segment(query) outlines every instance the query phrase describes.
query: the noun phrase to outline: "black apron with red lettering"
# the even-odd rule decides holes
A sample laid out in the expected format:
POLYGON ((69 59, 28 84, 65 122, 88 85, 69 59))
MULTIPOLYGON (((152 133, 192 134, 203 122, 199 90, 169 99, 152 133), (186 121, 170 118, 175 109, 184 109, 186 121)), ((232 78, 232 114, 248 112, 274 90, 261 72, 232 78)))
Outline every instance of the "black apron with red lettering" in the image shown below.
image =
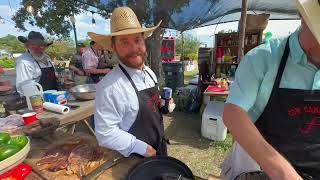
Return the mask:
POLYGON ((49 62, 51 66, 49 67, 42 68, 39 64, 37 60, 34 61, 38 64, 38 65, 41 70, 41 74, 39 82, 41 85, 44 91, 47 90, 58 90, 58 83, 57 78, 55 72, 55 70, 52 63, 50 62, 49 62))
POLYGON ((157 84, 150 74, 146 71, 156 85, 154 87, 139 91, 138 90, 133 81, 125 69, 120 65, 119 66, 120 68, 129 80, 135 90, 138 98, 139 104, 139 109, 137 117, 135 121, 131 127, 128 132, 134 135, 138 139, 143 141, 150 145, 157 151, 157 155, 162 155, 167 156, 167 142, 164 137, 164 128, 162 115, 159 109, 159 97, 160 93, 157 84))
MULTIPOLYGON (((269 100, 264 111, 256 123, 257 127, 268 142, 291 163, 299 174, 305 179, 320 179, 320 90, 310 90, 294 89, 280 88, 280 83, 287 61, 289 53, 290 55, 289 40, 288 38, 286 46, 277 74, 269 100)), ((299 75, 303 76, 303 72, 299 75)), ((296 83, 300 83, 298 80, 296 83)))

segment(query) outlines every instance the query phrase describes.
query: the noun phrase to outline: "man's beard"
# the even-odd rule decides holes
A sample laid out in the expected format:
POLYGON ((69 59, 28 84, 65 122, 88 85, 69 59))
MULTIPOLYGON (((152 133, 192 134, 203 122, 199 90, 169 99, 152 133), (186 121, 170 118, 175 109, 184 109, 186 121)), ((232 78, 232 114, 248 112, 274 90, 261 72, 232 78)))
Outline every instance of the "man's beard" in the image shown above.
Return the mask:
POLYGON ((41 60, 40 61, 44 59, 46 57, 44 53, 41 54, 35 53, 31 50, 29 50, 30 54, 37 60, 41 60))
POLYGON ((145 61, 145 56, 146 52, 139 51, 131 53, 125 56, 120 56, 118 52, 116 50, 116 53, 119 59, 122 63, 128 67, 130 67, 136 69, 140 69, 143 65, 145 61), (142 62, 134 63, 136 62, 131 62, 129 59, 134 56, 140 56, 142 60, 140 61, 142 62))

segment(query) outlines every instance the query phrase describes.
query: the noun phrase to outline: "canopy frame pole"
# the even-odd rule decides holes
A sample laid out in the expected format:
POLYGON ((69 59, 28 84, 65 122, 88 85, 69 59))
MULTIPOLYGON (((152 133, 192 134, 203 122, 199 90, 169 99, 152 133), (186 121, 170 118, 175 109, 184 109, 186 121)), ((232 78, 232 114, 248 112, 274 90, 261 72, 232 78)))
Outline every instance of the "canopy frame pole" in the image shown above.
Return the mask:
POLYGON ((247 10, 247 0, 242 0, 242 6, 240 23, 239 41, 238 49, 238 53, 237 62, 240 63, 240 61, 244 55, 244 45, 246 29, 247 10))
POLYGON ((185 59, 184 56, 184 31, 181 31, 181 35, 182 47, 181 57, 180 60, 184 60, 185 59))

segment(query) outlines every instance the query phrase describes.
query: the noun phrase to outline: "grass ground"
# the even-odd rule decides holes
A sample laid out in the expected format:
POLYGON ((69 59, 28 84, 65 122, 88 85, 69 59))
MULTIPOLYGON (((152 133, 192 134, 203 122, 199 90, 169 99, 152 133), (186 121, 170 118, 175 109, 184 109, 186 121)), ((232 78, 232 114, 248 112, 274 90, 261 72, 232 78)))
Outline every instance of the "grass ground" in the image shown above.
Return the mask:
MULTIPOLYGON (((166 136, 170 139, 171 144, 167 146, 169 155, 178 159, 184 162, 192 171, 195 175, 206 179, 208 176, 210 174, 218 176, 221 170, 220 166, 229 150, 232 144, 232 138, 230 134, 228 134, 226 140, 220 142, 207 139, 201 136, 201 124, 202 118, 200 113, 196 114, 190 114, 183 112, 175 111, 174 113, 164 116, 165 132, 166 136)), ((184 72, 184 76, 185 84, 188 84, 189 79, 193 79, 194 75, 198 74, 198 68, 196 67, 194 71, 184 72)))
POLYGON ((226 140, 221 142, 209 140, 201 136, 201 114, 189 114, 182 112, 174 112, 168 116, 164 116, 165 132, 166 136, 170 139, 171 144, 167 146, 169 155, 178 159, 184 162, 191 170, 194 174, 198 176, 206 179, 208 176, 210 174, 218 176, 221 170, 220 167, 221 164, 232 144, 232 140, 231 135, 228 134, 226 140))

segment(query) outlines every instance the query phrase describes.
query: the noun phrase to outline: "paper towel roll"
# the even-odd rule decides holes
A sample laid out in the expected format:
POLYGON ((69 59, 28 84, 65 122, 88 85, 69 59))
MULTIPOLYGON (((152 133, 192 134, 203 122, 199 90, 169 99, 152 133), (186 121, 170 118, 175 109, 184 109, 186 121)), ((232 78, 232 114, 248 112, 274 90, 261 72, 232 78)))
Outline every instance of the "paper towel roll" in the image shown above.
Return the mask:
POLYGON ((49 102, 45 102, 43 105, 44 108, 48 110, 63 114, 65 114, 69 113, 70 109, 69 107, 61 105, 56 104, 49 102))

